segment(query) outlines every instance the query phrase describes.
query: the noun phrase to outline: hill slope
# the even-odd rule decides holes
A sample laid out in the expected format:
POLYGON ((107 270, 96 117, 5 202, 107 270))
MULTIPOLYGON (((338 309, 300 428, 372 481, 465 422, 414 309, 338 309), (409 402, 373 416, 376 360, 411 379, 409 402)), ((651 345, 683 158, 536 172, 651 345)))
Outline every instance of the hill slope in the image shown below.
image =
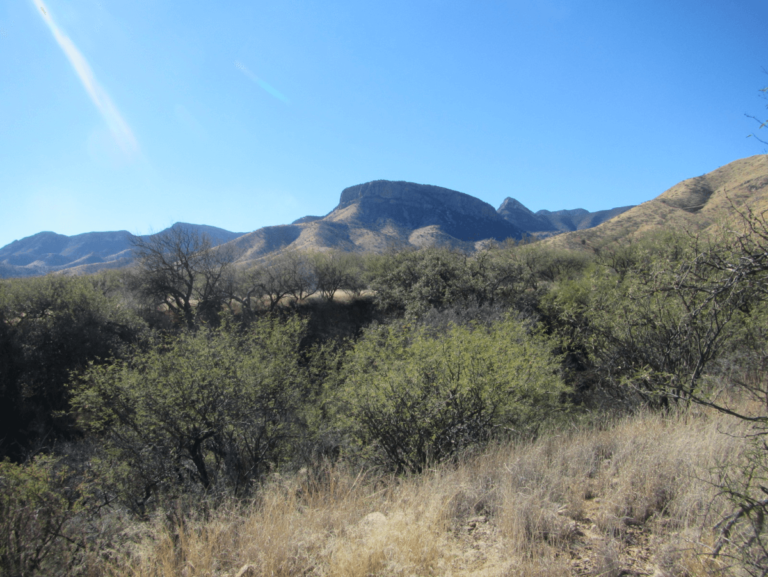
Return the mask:
POLYGON ((655 198, 624 212, 592 229, 573 232, 548 239, 544 242, 560 247, 577 248, 584 246, 597 246, 606 243, 636 238, 650 231, 665 229, 687 230, 693 232, 705 231, 716 224, 730 220, 737 216, 734 207, 738 209, 748 207, 761 212, 768 209, 768 155, 758 155, 735 161, 707 174, 682 181, 655 198))
MULTIPOLYGON (((118 231, 85 233, 72 236, 68 236, 46 231, 13 242, 0 249, 0 277, 23 276, 31 276, 66 270, 77 273, 92 272, 106 268, 117 268, 129 265, 133 260, 132 253, 132 240, 136 237, 127 231, 118 231)), ((182 223, 175 223, 171 228, 191 228, 208 235, 216 245, 230 241, 242 235, 211 226, 182 223)), ((147 238, 152 235, 140 237, 147 238)))

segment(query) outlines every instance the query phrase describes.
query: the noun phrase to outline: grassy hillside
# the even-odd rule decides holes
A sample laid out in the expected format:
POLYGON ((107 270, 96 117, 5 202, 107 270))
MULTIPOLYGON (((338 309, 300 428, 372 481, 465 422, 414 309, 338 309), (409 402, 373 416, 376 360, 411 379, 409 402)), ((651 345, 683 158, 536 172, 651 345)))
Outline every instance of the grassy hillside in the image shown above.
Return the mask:
POLYGON ((183 575, 241 576, 338 575, 350 576, 389 575, 508 575, 552 577, 579 575, 720 575, 726 564, 697 557, 712 544, 711 526, 728 508, 710 482, 719 466, 738 463, 741 456, 740 424, 719 414, 687 412, 672 416, 644 414, 616 422, 571 428, 529 443, 505 444, 462 459, 456 464, 436 467, 418 477, 394 478, 369 470, 356 473, 332 466, 271 479, 253 503, 226 505, 181 526, 157 516, 152 524, 138 527, 130 546, 100 567, 107 575, 162 576, 183 575))
POLYGON ((686 230, 692 232, 704 231, 716 225, 730 223, 735 215, 734 207, 738 209, 749 207, 758 212, 768 209, 768 155, 758 155, 733 162, 703 176, 688 179, 674 186, 656 198, 635 207, 592 229, 569 233, 548 239, 543 242, 562 248, 578 248, 584 246, 596 246, 625 239, 637 239, 649 232, 663 230, 686 230))

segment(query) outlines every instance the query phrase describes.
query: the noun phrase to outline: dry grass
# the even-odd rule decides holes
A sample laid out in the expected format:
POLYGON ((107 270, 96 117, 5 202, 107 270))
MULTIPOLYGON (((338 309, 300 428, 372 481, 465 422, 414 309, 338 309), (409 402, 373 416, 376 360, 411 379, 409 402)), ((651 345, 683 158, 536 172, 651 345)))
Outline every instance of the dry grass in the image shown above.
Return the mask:
POLYGON ((732 434, 741 426, 720 415, 697 412, 675 417, 644 415, 588 430, 575 429, 531 443, 493 447, 455 465, 438 467, 425 474, 406 479, 361 473, 356 475, 335 466, 286 478, 275 477, 252 504, 220 507, 206 519, 178 524, 158 521, 141 529, 130 552, 115 558, 101 574, 147 576, 323 575, 342 576, 394 575, 516 575, 549 577, 571 575, 718 575, 719 568, 703 556, 710 535, 706 529, 726 510, 708 479, 718 465, 738 459, 743 441, 732 434))
POLYGON ((669 230, 689 231, 693 233, 708 230, 714 231, 713 225, 725 221, 731 225, 739 221, 731 204, 743 210, 749 206, 758 214, 768 208, 768 155, 758 155, 735 161, 705 175, 680 182, 657 197, 641 204, 593 228, 550 237, 542 242, 554 247, 584 250, 581 240, 586 240, 587 247, 633 238, 638 239, 650 231, 669 230))

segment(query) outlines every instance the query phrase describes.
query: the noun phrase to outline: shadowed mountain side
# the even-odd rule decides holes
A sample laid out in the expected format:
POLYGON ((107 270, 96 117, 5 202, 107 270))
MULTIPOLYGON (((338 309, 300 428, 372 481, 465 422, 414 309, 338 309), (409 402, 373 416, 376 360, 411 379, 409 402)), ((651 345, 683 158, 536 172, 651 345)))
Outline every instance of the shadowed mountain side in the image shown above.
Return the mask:
POLYGON ((130 241, 133 235, 126 231, 121 231, 97 233, 86 233, 73 236, 67 236, 45 231, 14 242, 0 249, 0 262, 10 265, 19 266, 31 265, 37 262, 41 266, 59 266, 89 256, 93 256, 107 259, 130 248, 130 241))
POLYGON ((591 229, 573 232, 547 239, 546 243, 565 248, 581 248, 636 238, 647 232, 663 229, 687 230, 693 233, 704 231, 717 224, 726 224, 737 216, 734 206, 738 209, 749 207, 758 212, 768 210, 768 155, 758 155, 733 162, 705 175, 685 180, 669 189, 654 199, 637 206, 591 229))
POLYGON ((632 206, 624 206, 602 211, 590 212, 584 209, 564 210, 552 212, 544 210, 538 211, 536 214, 550 223, 555 232, 567 232, 592 228, 632 208, 632 206))
POLYGON ((507 197, 498 210, 499 214, 517 227, 535 236, 544 237, 555 234, 594 227, 632 208, 632 206, 619 207, 614 209, 592 212, 583 209, 563 210, 555 211, 541 210, 534 213, 517 200, 507 197))
POLYGON ((514 198, 507 197, 503 202, 497 212, 501 216, 506 220, 524 231, 531 233, 551 230, 548 222, 540 217, 514 198))
POLYGON ((233 248, 238 256, 238 261, 248 261, 255 260, 270 253, 284 249, 299 238, 303 225, 281 225, 261 228, 253 232, 244 235, 232 241, 225 246, 233 248))

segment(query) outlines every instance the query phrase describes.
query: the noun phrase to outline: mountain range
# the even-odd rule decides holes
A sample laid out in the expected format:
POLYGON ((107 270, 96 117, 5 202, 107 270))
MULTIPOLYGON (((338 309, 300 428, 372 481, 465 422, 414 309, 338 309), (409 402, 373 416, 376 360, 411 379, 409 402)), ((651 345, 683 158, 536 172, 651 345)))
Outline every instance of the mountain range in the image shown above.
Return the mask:
MULTIPOLYGON (((339 250, 361 252, 380 252, 392 247, 418 247, 437 245, 473 250, 479 242, 490 240, 503 241, 509 238, 519 240, 527 236, 545 236, 592 226, 629 207, 591 213, 583 209, 532 212, 514 199, 508 197, 497 211, 486 202, 467 194, 436 186, 397 181, 378 180, 343 189, 338 206, 325 216, 306 216, 286 225, 264 227, 249 233, 237 233, 210 226, 176 223, 173 227, 191 228, 208 235, 215 245, 229 243, 239 256, 238 261, 244 264, 255 261, 281 250, 339 250)), ((79 274, 95 272, 102 269, 123 267, 132 264, 132 240, 136 237, 127 231, 85 233, 73 236, 41 232, 0 248, 0 277, 27 276, 56 272, 79 274)))
MULTIPOLYGON (((694 231, 704 230, 735 213, 734 208, 749 206, 761 211, 768 208, 768 155, 760 155, 736 161, 705 175, 683 181, 652 200, 637 206, 627 206, 594 212, 582 209, 533 212, 513 198, 506 198, 498 209, 471 195, 436 186, 397 181, 378 180, 343 189, 337 206, 325 216, 306 216, 286 225, 264 227, 249 233, 237 233, 210 226, 177 223, 172 227, 187 227, 209 235, 214 245, 227 244, 237 252, 239 264, 248 264, 283 250, 338 250, 360 252, 381 252, 393 247, 448 246, 472 251, 483 241, 535 237, 555 246, 580 249, 639 236, 649 230, 671 227, 694 231)), ((28 276, 56 272, 80 274, 132 264, 131 242, 135 237, 127 231, 85 233, 73 236, 41 232, 0 248, 0 277, 28 276)))
MULTIPOLYGON (((132 250, 132 240, 137 237, 127 231, 119 231, 83 233, 78 235, 68 236, 46 231, 13 242, 0 249, 0 278, 5 277, 31 276, 61 271, 73 271, 77 273, 89 273, 108 268, 119 268, 130 265, 133 261, 132 250)), ((214 245, 225 243, 243 235, 211 226, 176 223, 171 228, 193 228, 208 235, 214 245)), ((153 235, 144 235, 137 238, 148 238, 153 235)))

